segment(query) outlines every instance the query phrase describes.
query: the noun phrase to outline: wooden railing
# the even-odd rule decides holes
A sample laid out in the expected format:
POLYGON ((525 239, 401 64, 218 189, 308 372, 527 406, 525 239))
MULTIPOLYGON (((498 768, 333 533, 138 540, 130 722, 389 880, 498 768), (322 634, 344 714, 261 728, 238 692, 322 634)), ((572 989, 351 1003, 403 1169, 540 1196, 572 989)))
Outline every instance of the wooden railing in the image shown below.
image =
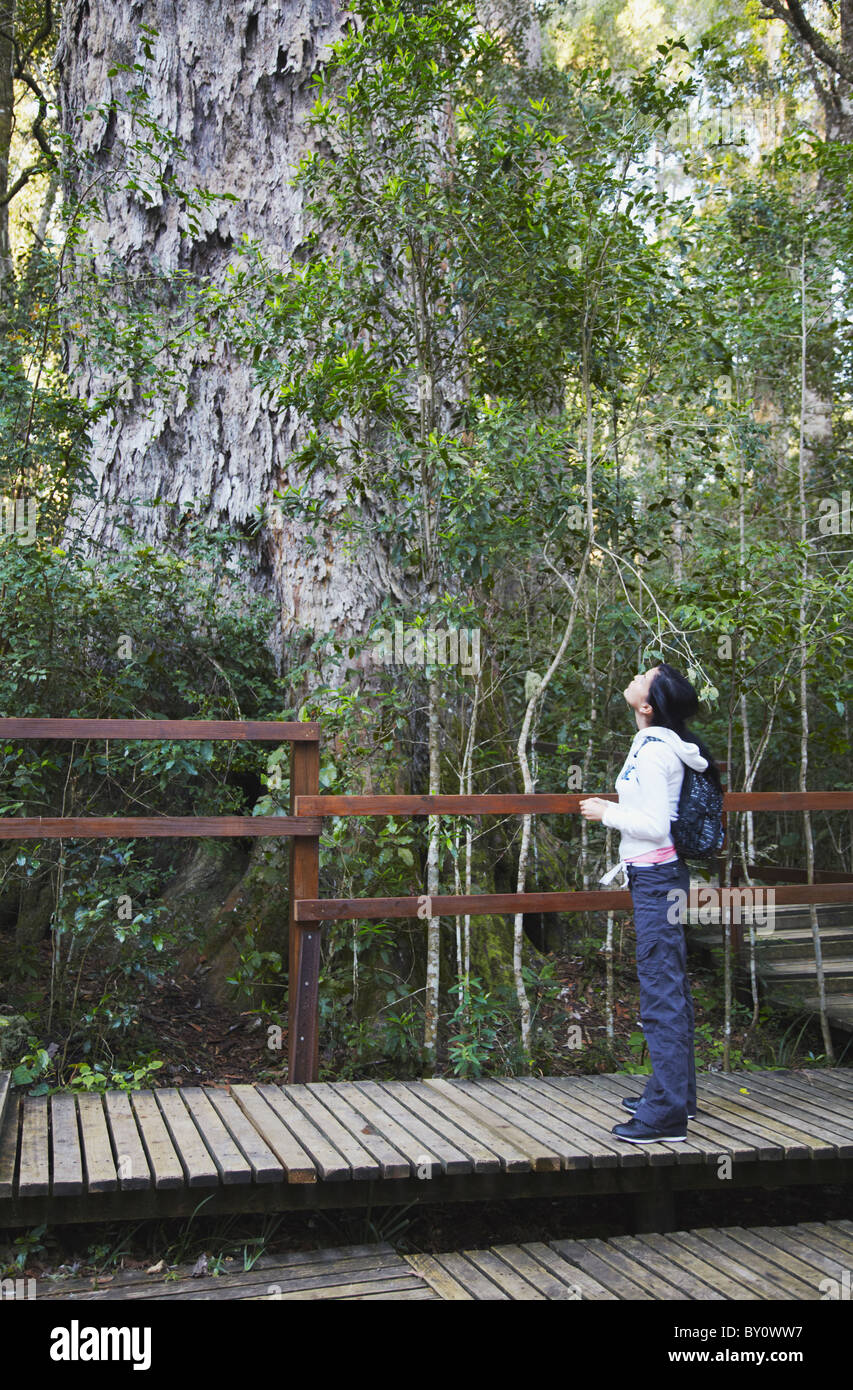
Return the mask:
MULTIPOLYGON (((286 817, 0 818, 0 839, 82 837, 284 835, 292 838, 289 925, 289 1081, 296 1084, 317 1080, 319 1067, 318 999, 322 922, 340 920, 374 920, 437 916, 630 910, 631 898, 627 890, 575 890, 564 892, 415 896, 363 899, 319 899, 319 850, 322 821, 325 816, 421 817, 435 815, 473 815, 578 814, 580 802, 592 793, 337 796, 319 794, 319 726, 312 722, 262 722, 47 719, 0 719, 0 738, 233 739, 291 743, 290 815, 286 817)), ((853 792, 787 792, 725 793, 724 812, 841 811, 853 809, 853 792)), ((779 866, 768 869, 777 905, 853 902, 851 876, 839 876, 838 881, 778 885, 779 866)), ((616 802, 615 793, 595 794, 616 802)), ((762 866, 755 866, 755 876, 761 878, 762 866)))
POLYGON ((0 840, 20 839, 178 837, 201 838, 234 836, 247 837, 287 836, 291 838, 291 878, 289 948, 289 978, 292 995, 294 981, 314 979, 314 994, 300 990, 295 1012, 299 1026, 295 1027, 293 1006, 289 1034, 289 1075, 305 1077, 318 1074, 318 1053, 316 984, 319 974, 319 932, 294 921, 295 896, 307 897, 318 892, 320 816, 294 816, 293 807, 296 794, 319 791, 319 726, 316 722, 51 718, 0 718, 0 739, 99 739, 183 741, 214 740, 291 743, 291 816, 127 817, 0 818, 0 840))

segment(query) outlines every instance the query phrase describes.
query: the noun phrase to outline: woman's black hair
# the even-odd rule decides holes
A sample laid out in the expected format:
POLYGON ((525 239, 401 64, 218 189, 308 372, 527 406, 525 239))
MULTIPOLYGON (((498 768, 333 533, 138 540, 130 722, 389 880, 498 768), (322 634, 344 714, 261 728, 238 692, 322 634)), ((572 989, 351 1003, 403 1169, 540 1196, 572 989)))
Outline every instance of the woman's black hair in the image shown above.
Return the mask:
POLYGON ((650 684, 647 699, 653 710, 652 725, 673 729, 683 740, 696 744, 700 752, 708 761, 708 774, 717 787, 721 788, 719 769, 713 756, 703 740, 689 730, 685 722, 699 711, 699 697, 694 687, 683 674, 664 661, 659 666, 650 684))

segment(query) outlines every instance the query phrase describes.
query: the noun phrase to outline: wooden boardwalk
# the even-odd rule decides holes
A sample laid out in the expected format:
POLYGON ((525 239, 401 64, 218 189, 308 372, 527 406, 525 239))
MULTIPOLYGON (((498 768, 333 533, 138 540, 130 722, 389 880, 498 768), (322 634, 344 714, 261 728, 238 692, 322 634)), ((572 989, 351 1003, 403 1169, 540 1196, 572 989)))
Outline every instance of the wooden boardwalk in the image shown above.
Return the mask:
POLYGON ((319 1083, 295 1086, 247 1085, 168 1088, 126 1093, 15 1097, 6 1072, 0 1079, 0 1228, 189 1214, 201 1206, 205 1214, 594 1193, 632 1193, 638 1198, 637 1229, 667 1229, 666 1203, 678 1189, 717 1188, 723 1175, 734 1187, 853 1182, 853 1069, 701 1074, 698 1112, 683 1143, 632 1146, 612 1136, 612 1125, 627 1117, 619 1098, 641 1090, 645 1078, 615 1074, 586 1077, 319 1083))
POLYGON ((433 1254, 400 1254, 386 1244, 261 1257, 246 1273, 224 1265, 218 1275, 196 1276, 190 1265, 167 1272, 120 1271, 104 1278, 40 1280, 36 1294, 39 1299, 86 1301, 314 1300, 549 1301, 587 1300, 810 1301, 844 1297, 853 1263, 853 1222, 841 1221, 778 1227, 704 1229, 670 1234, 537 1242, 433 1254))

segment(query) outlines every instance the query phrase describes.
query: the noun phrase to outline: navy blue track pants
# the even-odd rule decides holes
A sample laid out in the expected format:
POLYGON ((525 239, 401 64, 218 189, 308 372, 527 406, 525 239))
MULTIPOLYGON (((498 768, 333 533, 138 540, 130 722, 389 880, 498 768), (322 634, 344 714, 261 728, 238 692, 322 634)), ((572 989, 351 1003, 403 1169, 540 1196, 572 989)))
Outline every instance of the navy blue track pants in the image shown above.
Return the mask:
POLYGON ((694 1008, 686 970, 686 943, 683 907, 689 893, 689 870, 681 858, 668 863, 641 867, 626 865, 634 912, 637 969, 640 987, 640 1015, 653 1070, 634 1115, 642 1123, 659 1130, 683 1132, 689 1114, 696 1112, 696 1080, 694 1050, 694 1008), (685 896, 679 900, 676 890, 680 889, 685 896))

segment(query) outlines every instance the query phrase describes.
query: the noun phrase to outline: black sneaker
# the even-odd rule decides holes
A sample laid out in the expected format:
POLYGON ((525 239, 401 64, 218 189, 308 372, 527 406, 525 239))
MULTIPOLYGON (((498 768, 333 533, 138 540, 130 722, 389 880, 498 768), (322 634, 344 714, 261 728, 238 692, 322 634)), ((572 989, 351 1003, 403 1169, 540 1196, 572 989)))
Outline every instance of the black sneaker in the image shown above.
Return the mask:
MULTIPOLYGON (((621 1103, 624 1108, 633 1114, 636 1110, 642 1097, 628 1097, 622 1099, 621 1103)), ((697 1118, 695 1112, 688 1112, 687 1119, 693 1119, 697 1118)))
POLYGON ((686 1131, 681 1133, 669 1133, 648 1127, 638 1120, 634 1119, 626 1123, 614 1126, 611 1132, 617 1137, 632 1143, 642 1144, 660 1142, 678 1142, 686 1140, 686 1131))

